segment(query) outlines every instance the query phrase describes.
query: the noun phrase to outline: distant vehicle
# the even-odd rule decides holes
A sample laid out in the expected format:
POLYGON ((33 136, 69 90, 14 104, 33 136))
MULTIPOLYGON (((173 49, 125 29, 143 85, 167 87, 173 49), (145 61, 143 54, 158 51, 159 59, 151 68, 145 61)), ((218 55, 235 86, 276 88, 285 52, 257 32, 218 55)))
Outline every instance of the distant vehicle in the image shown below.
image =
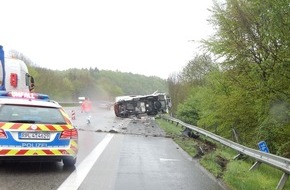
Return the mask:
POLYGON ((32 76, 28 73, 28 69, 25 63, 21 60, 15 58, 9 57, 5 57, 3 49, 3 48, 0 44, 0 90, 9 91, 13 90, 13 91, 17 90, 18 91, 24 91, 28 92, 33 90, 34 88, 34 80, 32 76))
POLYGON ((69 117, 58 103, 51 101, 47 95, 27 92, 11 91, 0 91, 0 160, 33 161, 62 161, 65 166, 74 166, 76 162, 78 150, 78 130, 73 126, 69 117))
POLYGON ((78 100, 80 104, 85 100, 85 97, 78 97, 78 100))
POLYGON ((122 117, 124 118, 132 116, 140 116, 144 115, 153 116, 157 115, 159 113, 168 113, 168 109, 171 105, 171 102, 169 97, 164 93, 160 93, 154 92, 153 94, 147 95, 125 96, 119 96, 115 98, 114 109, 115 115, 118 117, 122 117))

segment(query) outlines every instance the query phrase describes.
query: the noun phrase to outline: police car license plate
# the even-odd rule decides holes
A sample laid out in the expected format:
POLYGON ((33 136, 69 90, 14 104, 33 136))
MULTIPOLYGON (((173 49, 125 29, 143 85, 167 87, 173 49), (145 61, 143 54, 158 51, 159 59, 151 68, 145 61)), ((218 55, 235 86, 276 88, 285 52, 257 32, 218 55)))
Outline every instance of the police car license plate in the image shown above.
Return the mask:
POLYGON ((18 133, 19 140, 20 139, 31 139, 44 140, 48 140, 50 139, 50 135, 49 133, 33 132, 22 132, 18 133))

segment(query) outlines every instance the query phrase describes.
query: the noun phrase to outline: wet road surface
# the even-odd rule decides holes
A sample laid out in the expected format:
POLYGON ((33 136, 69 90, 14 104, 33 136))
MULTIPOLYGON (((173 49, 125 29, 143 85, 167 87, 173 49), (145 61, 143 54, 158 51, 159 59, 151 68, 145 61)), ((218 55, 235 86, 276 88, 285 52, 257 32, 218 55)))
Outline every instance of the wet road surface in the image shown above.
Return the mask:
POLYGON ((42 190, 52 190, 61 189, 97 190, 101 189, 108 190, 112 189, 121 190, 155 190, 166 189, 173 190, 177 189, 192 190, 219 190, 223 189, 219 182, 200 166, 197 161, 192 159, 169 138, 166 138, 164 131, 157 126, 152 118, 135 119, 125 118, 127 119, 116 118, 112 110, 101 109, 97 109, 92 113, 91 124, 86 125, 86 115, 80 112, 79 108, 66 108, 67 113, 71 113, 72 109, 76 112, 76 117, 73 121, 74 125, 78 127, 79 131, 79 152, 77 162, 75 168, 63 168, 62 163, 4 163, 0 165, 0 178, 1 190, 19 189, 42 190))

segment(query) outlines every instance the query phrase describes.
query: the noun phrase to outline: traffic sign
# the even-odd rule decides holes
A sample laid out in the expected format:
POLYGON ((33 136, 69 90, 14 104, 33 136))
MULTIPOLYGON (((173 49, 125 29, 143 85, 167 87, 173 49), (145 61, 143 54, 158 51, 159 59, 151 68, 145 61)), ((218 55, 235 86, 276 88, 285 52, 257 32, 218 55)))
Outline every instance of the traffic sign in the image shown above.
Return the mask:
POLYGON ((264 152, 269 153, 269 150, 265 141, 260 141, 258 144, 260 151, 264 152))

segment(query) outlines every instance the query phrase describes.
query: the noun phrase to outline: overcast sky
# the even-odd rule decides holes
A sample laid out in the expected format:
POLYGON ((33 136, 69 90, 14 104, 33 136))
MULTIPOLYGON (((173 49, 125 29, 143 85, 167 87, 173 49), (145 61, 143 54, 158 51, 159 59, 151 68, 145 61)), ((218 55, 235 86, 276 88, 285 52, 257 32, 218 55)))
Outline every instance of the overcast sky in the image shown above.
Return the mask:
POLYGON ((158 76, 165 79, 171 74, 179 72, 197 52, 196 45, 193 41, 198 41, 212 33, 210 25, 206 21, 211 14, 207 9, 212 7, 212 0, 101 0, 29 0, 0 0, 1 9, 0 13, 1 19, 0 44, 7 53, 11 48, 23 54, 31 60, 38 66, 52 69, 63 70, 71 68, 97 68, 103 70, 116 70, 149 76, 158 76))

